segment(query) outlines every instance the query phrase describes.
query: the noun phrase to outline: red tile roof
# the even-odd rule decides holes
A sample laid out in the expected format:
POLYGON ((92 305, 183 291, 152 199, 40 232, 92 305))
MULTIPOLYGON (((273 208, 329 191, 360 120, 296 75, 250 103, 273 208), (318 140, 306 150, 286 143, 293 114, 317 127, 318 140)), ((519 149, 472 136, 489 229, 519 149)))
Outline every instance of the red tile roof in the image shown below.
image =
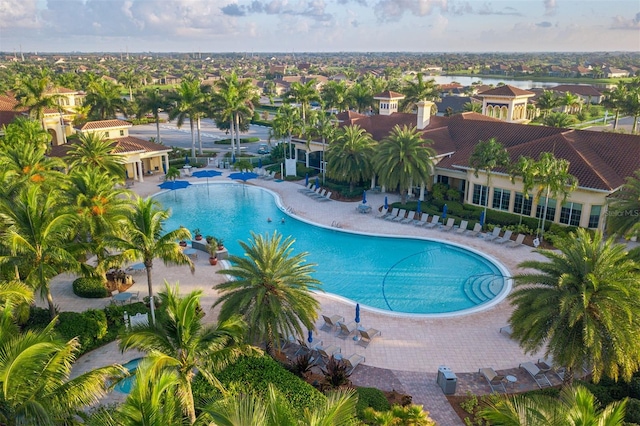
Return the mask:
POLYGON ((132 127, 132 123, 122 120, 115 119, 111 120, 93 121, 84 124, 77 129, 82 131, 89 130, 99 130, 112 128, 123 127, 132 127))
MULTIPOLYGON (((124 138, 114 139, 114 153, 121 154, 127 154, 139 152, 150 153, 170 152, 173 148, 134 137, 122 137, 124 138)), ((65 157, 75 142, 73 140, 66 144, 52 147, 49 155, 53 157, 65 157)))
POLYGON ((591 85, 577 85, 579 84, 572 85, 569 84, 565 85, 559 85, 548 89, 548 90, 560 92, 564 93, 566 92, 570 92, 574 94, 585 96, 593 96, 597 97, 602 96, 601 92, 591 85))
POLYGON ((481 92, 479 96, 483 97, 488 96, 503 96, 507 97, 526 96, 533 96, 534 94, 533 92, 521 89, 513 86, 508 85, 505 85, 481 92))
POLYGON ((382 92, 375 95, 374 94, 374 99, 400 99, 405 98, 405 95, 395 92, 387 90, 387 91, 382 92))

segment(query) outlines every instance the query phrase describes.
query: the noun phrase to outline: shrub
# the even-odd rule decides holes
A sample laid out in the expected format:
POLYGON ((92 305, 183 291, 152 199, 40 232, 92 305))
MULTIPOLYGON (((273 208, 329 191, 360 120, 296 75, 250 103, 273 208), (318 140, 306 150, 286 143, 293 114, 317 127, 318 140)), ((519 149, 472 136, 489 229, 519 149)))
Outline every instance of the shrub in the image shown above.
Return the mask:
POLYGON ((90 298, 104 298, 109 296, 110 294, 106 287, 101 279, 97 278, 89 277, 80 277, 73 281, 73 291, 75 295, 79 297, 90 298))
POLYGON ((30 309, 29 318, 23 327, 26 330, 44 329, 51 321, 49 311, 50 310, 34 306, 31 306, 30 309))
POLYGON ((329 385, 330 387, 335 388, 345 385, 349 383, 349 377, 348 368, 346 364, 341 360, 337 359, 332 355, 326 363, 325 368, 322 369, 324 376, 325 383, 329 385))
POLYGON ((101 310, 95 310, 91 309, 82 313, 70 312, 64 312, 60 313, 56 330, 64 339, 68 340, 77 337, 81 345, 81 354, 95 348, 102 344, 102 340, 107 334, 108 327, 105 312, 101 310))
POLYGON ((386 411, 390 410, 391 406, 387 399, 382 391, 376 388, 360 387, 356 389, 358 396, 358 402, 356 408, 358 417, 361 418, 365 409, 370 407, 379 412, 382 411, 386 411))
POLYGON ((306 354, 299 355, 291 365, 289 369, 292 373, 301 378, 303 378, 310 372, 312 367, 313 367, 311 353, 306 353, 306 354))
POLYGON ((626 422, 636 424, 640 424, 640 400, 634 398, 630 398, 627 403, 626 409, 625 420, 626 422))

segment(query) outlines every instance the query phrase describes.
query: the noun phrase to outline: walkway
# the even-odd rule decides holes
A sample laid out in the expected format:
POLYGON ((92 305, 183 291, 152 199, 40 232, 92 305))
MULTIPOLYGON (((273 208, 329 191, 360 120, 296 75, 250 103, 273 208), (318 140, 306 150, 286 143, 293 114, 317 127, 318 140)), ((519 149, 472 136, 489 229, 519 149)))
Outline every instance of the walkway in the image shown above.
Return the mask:
MULTIPOLYGON (((491 367, 500 371, 512 369, 524 361, 536 361, 540 354, 525 355, 516 342, 499 333, 499 328, 506 325, 512 309, 506 300, 484 312, 450 318, 434 319, 400 317, 368 311, 365 307, 361 311, 361 324, 381 330, 383 335, 375 339, 365 350, 351 339, 342 340, 333 333, 319 330, 323 323, 321 316, 317 324, 317 336, 327 344, 340 345, 343 354, 357 353, 366 356, 365 365, 357 368, 352 377, 353 383, 413 394, 414 403, 423 405, 440 425, 462 425, 435 381, 439 365, 446 365, 459 376, 457 394, 463 396, 468 388, 478 393, 489 393, 489 388, 477 372, 480 367, 491 367)), ((519 273, 517 265, 526 259, 542 258, 527 247, 508 249, 483 240, 395 223, 383 222, 374 218, 375 214, 361 214, 355 211, 357 203, 338 202, 318 203, 299 193, 301 183, 272 181, 253 179, 247 183, 268 188, 279 195, 284 205, 296 215, 326 226, 338 225, 344 229, 392 235, 407 235, 451 241, 479 250, 501 261, 513 275, 519 273)), ((224 265, 209 266, 207 253, 201 252, 196 260, 196 271, 192 275, 186 267, 167 267, 160 262, 155 263, 153 272, 155 291, 161 291, 164 279, 173 284, 178 281, 184 293, 197 289, 204 289, 203 306, 211 306, 218 296, 211 286, 222 281, 224 277, 213 273, 224 265)), ((51 287, 54 300, 61 310, 81 311, 104 306, 108 300, 77 298, 71 291, 72 276, 62 275, 53 280, 51 287)), ((326 294, 317 294, 321 307, 320 312, 328 315, 339 314, 350 320, 354 315, 354 302, 345 301, 326 294)), ((143 183, 136 182, 132 189, 143 197, 158 192, 159 177, 151 176, 143 183)), ((92 352, 81 359, 82 366, 96 367, 121 359, 94 356, 92 352)), ((137 283, 128 291, 147 293, 146 276, 143 272, 133 276, 137 283)), ((383 204, 384 194, 367 192, 368 204, 376 208, 383 204)), ((523 376, 514 389, 518 390, 533 389, 534 383, 523 376)), ((210 310, 205 317, 205 321, 214 321, 217 313, 210 310)), ((223 176, 209 179, 211 181, 229 181, 225 170, 223 176)), ((188 178, 193 184, 205 183, 202 179, 188 178)), ((398 200, 397 195, 387 194, 390 203, 398 200)), ((137 357, 133 355, 123 357, 122 362, 137 357)))

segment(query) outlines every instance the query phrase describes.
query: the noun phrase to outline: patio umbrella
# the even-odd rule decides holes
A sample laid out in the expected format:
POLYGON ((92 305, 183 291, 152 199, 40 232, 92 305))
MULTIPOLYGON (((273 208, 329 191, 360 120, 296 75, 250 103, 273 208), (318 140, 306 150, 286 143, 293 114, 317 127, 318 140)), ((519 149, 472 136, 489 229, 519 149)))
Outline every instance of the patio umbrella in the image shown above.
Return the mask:
POLYGON ((442 219, 446 219, 447 215, 448 207, 446 203, 443 207, 442 219))
POLYGON ((258 163, 258 168, 262 168, 263 164, 262 166, 262 160, 263 159, 259 158, 258 163))
POLYGON ((479 221, 481 226, 483 227, 484 225, 485 219, 485 215, 483 210, 480 215, 480 217, 479 221))
MULTIPOLYGON (((174 190, 181 189, 185 188, 191 185, 191 183, 187 181, 175 180, 170 180, 163 182, 159 185, 158 186, 162 189, 174 190)), ((174 194, 174 198, 176 198, 175 196, 174 194)))
POLYGON ((319 179, 316 175, 315 183, 315 187, 316 189, 319 188, 320 185, 319 180, 319 179))
POLYGON ((229 178, 232 179, 237 180, 241 180, 245 182, 250 179, 256 178, 259 176, 255 173, 251 172, 237 172, 229 174, 229 178))
POLYGON ((186 165, 190 164, 190 160, 188 156, 189 155, 185 155, 185 165, 186 165))
POLYGON ((417 204, 417 208, 416 210, 418 214, 421 214, 421 200, 418 200, 417 204))
POLYGON ((310 344, 313 340, 313 334, 312 330, 308 330, 308 339, 307 339, 310 344))
POLYGON ((235 154, 233 152, 232 157, 232 164, 235 164, 236 160, 235 154))
POLYGON ((356 323, 360 323, 360 307, 359 303, 356 304, 355 313, 355 321, 356 323))
POLYGON ((388 198, 389 197, 385 196, 384 201, 384 209, 387 210, 388 210, 388 198))
POLYGON ((166 163, 162 162, 164 163, 162 165, 164 174, 166 174, 167 170, 166 163))
POLYGON ((367 203, 366 196, 366 191, 367 190, 363 191, 363 199, 362 203, 365 204, 367 203))
POLYGON ((308 173, 306 173, 305 178, 305 186, 308 186, 309 184, 309 177, 308 173))
POLYGON ((209 194, 209 187, 208 185, 210 176, 211 177, 219 176, 223 173, 213 170, 202 170, 191 173, 193 177, 194 176, 198 178, 206 178, 207 180, 207 190, 209 194))

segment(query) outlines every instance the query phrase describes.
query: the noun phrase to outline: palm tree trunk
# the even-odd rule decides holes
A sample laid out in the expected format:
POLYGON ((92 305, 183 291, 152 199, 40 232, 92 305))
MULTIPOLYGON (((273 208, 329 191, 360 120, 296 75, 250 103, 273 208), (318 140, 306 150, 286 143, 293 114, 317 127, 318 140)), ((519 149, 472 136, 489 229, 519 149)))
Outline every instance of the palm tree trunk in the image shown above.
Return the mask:
POLYGON ((56 313, 54 302, 50 291, 47 288, 46 297, 48 303, 50 316, 51 319, 55 319, 56 313))
POLYGON ((197 122, 197 134, 199 150, 199 154, 202 155, 203 153, 202 143, 201 134, 201 120, 199 116, 198 115, 197 122))
POLYGON ((234 127, 234 119, 233 114, 230 121, 230 132, 231 150, 232 155, 235 151, 235 146, 234 127))
POLYGON ((129 97, 130 102, 133 102, 134 100, 132 92, 132 86, 129 86, 129 90, 130 98, 129 97))
POLYGON ((194 125, 192 117, 190 117, 190 121, 191 139, 191 149, 192 157, 196 158, 195 143, 195 136, 194 125))
POLYGON ((619 115, 619 111, 620 110, 616 109, 614 121, 614 125, 613 129, 616 130, 617 130, 618 126, 619 115))
POLYGON ((155 306, 153 294, 152 277, 152 273, 151 269, 152 265, 151 262, 144 261, 147 273, 148 287, 149 298, 150 304, 150 308, 152 321, 152 325, 156 325, 155 314, 155 306))
POLYGON ((192 387, 191 385, 192 375, 190 372, 185 381, 185 394, 186 402, 187 406, 185 407, 188 415, 190 424, 194 424, 196 421, 195 405, 193 395, 192 387))
POLYGON ((634 115, 634 118, 632 130, 632 134, 636 134, 637 129, 638 117, 639 117, 638 115, 634 115))
POLYGON ((240 148, 240 131, 239 120, 239 116, 236 112, 236 114, 234 114, 235 118, 235 123, 237 143, 236 145, 237 151, 237 157, 239 157, 241 153, 240 148))
POLYGON ((574 379, 574 375, 573 370, 571 367, 566 367, 565 372, 563 378, 562 388, 571 387, 573 383, 574 379))
POLYGON ((157 143, 161 143, 160 131, 159 120, 159 116, 156 116, 156 123, 157 139, 157 143))
POLYGON ((487 192, 485 197, 484 210, 484 223, 487 223, 487 212, 489 195, 490 181, 490 173, 487 173, 487 192))
POLYGON ((550 189, 548 186, 545 199, 545 206, 543 211, 542 220, 542 224, 540 234, 540 240, 543 241, 544 231, 544 229, 546 217, 548 205, 548 201, 550 189))

